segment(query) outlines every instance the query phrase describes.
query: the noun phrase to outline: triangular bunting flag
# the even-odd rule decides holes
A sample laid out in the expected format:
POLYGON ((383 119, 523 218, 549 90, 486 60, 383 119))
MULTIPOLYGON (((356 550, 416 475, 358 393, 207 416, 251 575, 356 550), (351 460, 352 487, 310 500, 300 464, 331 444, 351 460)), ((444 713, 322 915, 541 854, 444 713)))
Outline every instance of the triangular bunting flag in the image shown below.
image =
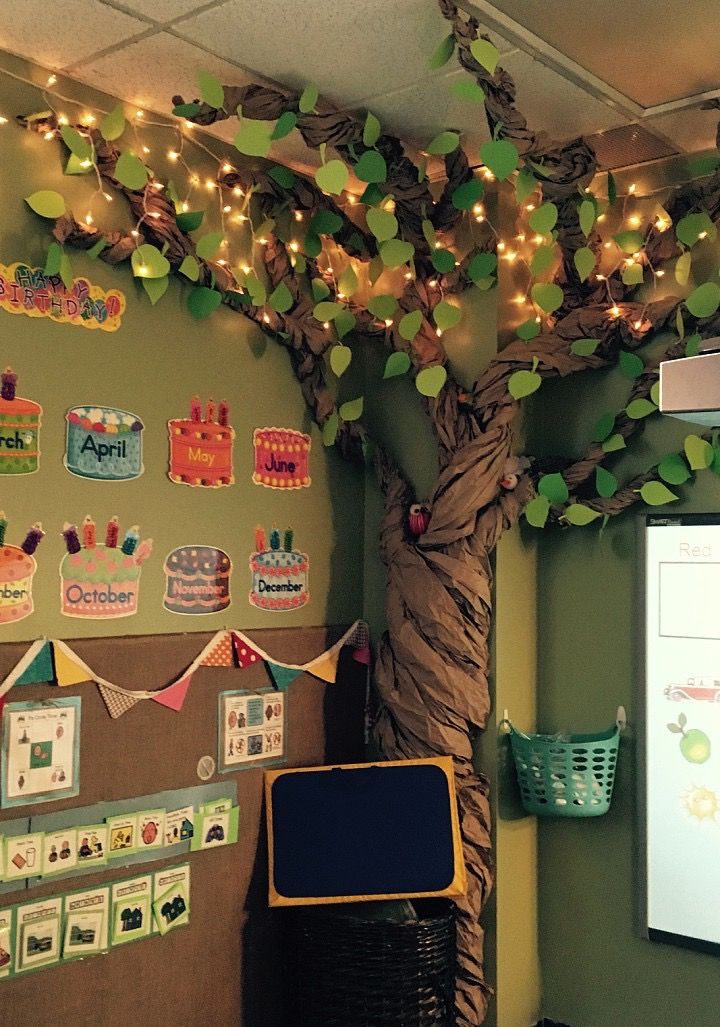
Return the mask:
POLYGON ((221 636, 216 643, 202 659, 200 664, 201 666, 224 667, 230 667, 234 666, 232 640, 231 633, 226 630, 221 636))
POLYGON ((331 651, 324 654, 315 661, 307 665, 305 669, 314 676, 329 683, 335 683, 337 675, 337 668, 339 657, 339 650, 335 652, 331 651))
POLYGON ((15 681, 15 685, 21 685, 45 682, 51 682, 55 680, 55 676, 53 667, 52 648, 50 641, 46 641, 42 645, 38 652, 33 658, 31 663, 15 681))
POLYGON ((119 689, 111 688, 107 685, 102 683, 98 683, 98 687, 105 703, 109 714, 113 719, 117 719, 125 713, 141 700, 119 689))
POLYGON ((275 687, 280 690, 286 690, 290 683, 303 673, 302 668, 291 668, 277 665, 267 660, 266 666, 275 687))
POLYGON ((66 652, 63 643, 54 645, 55 676, 58 685, 62 687, 92 681, 93 677, 77 658, 73 658, 73 654, 66 652))
POLYGON ((232 634, 236 657, 239 667, 243 669, 262 662, 263 658, 261 654, 240 634, 233 632, 232 634))
POLYGON ((163 689, 151 695, 151 697, 154 701, 173 710, 178 711, 182 708, 188 690, 192 680, 192 674, 189 674, 179 680, 163 689))

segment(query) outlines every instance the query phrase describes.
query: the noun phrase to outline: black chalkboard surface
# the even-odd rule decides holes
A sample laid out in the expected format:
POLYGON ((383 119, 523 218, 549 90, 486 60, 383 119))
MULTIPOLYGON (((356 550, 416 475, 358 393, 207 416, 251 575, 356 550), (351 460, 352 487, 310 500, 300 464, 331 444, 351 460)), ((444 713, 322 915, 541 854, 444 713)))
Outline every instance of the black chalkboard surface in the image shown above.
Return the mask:
POLYGON ((273 771, 266 773, 266 794, 270 865, 270 905, 296 905, 389 898, 463 894, 465 885, 451 761, 451 758, 273 771))

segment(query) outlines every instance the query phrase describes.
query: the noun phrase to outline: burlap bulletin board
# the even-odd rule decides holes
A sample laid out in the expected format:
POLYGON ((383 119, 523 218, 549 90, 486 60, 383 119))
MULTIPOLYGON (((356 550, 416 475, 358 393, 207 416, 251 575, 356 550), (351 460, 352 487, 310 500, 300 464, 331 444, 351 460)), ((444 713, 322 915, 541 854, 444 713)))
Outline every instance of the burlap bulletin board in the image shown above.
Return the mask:
MULTIPOLYGON (((283 911, 267 909, 267 853, 263 806, 263 770, 250 769, 211 778, 227 784, 228 794, 236 790, 241 819, 238 845, 153 862, 151 870, 189 860, 193 879, 190 927, 112 950, 108 953, 0 983, 0 1027, 22 1024, 124 1027, 133 1022, 201 1027, 282 1027, 286 1026, 281 963, 283 911)), ((141 702, 119 719, 111 720, 96 686, 88 684, 62 689, 62 695, 82 695, 80 796, 33 807, 33 815, 197 785, 197 763, 203 754, 217 755, 217 693, 227 689, 265 687, 270 683, 264 664, 241 671, 228 668, 200 668, 196 674, 182 710, 178 714, 153 702, 141 702)), ((328 685, 304 673, 291 684, 288 693, 288 766, 306 766, 362 759, 365 668, 343 650, 336 683, 328 685)), ((161 688, 181 672, 210 638, 212 633, 81 640, 71 646, 98 673, 129 689, 161 688)), ((305 663, 322 652, 343 634, 340 627, 255 630, 250 635, 265 651, 283 662, 305 663)), ((2 896, 7 905, 59 893, 67 887, 57 881, 2 896)), ((12 690, 8 701, 29 701, 57 697, 57 687, 33 684, 12 690)), ((0 646, 0 679, 16 664, 28 645, 9 643, 0 646)), ((125 877, 129 871, 108 867, 73 884, 84 887, 125 877)), ((0 811, 0 823, 18 816, 19 810, 0 811)))

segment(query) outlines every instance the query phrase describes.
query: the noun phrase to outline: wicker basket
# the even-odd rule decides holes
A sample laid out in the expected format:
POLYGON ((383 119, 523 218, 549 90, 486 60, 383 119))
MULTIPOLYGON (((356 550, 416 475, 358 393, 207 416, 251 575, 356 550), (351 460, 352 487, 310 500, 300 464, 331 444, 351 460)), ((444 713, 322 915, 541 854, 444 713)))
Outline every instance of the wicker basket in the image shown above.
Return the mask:
POLYGON ((540 816, 570 817, 574 818, 599 816, 608 812, 612 795, 621 729, 624 724, 619 711, 615 727, 601 733, 558 736, 537 734, 527 735, 519 731, 508 721, 504 722, 506 732, 510 735, 511 747, 524 808, 530 813, 540 816))
POLYGON ((349 907, 306 907, 289 911, 288 950, 291 1023, 300 1027, 451 1027, 455 1024, 454 1001, 455 969, 455 928, 454 904, 444 900, 426 900, 414 903, 419 919, 399 922, 369 917, 360 904, 349 907))

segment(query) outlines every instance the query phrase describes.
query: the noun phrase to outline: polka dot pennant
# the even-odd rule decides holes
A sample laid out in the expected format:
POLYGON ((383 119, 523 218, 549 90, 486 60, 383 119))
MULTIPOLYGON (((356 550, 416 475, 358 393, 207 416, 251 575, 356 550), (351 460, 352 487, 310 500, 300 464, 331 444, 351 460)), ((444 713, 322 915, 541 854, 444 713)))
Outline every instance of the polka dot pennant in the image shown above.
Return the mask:
POLYGON ((231 636, 231 632, 224 632, 215 645, 203 658, 200 665, 202 666, 221 667, 230 667, 234 666, 233 652, 231 636))
POLYGON ((236 633, 233 633, 233 640, 237 662, 241 669, 245 669, 256 664, 262 663, 264 659, 260 652, 253 648, 244 637, 236 633))

